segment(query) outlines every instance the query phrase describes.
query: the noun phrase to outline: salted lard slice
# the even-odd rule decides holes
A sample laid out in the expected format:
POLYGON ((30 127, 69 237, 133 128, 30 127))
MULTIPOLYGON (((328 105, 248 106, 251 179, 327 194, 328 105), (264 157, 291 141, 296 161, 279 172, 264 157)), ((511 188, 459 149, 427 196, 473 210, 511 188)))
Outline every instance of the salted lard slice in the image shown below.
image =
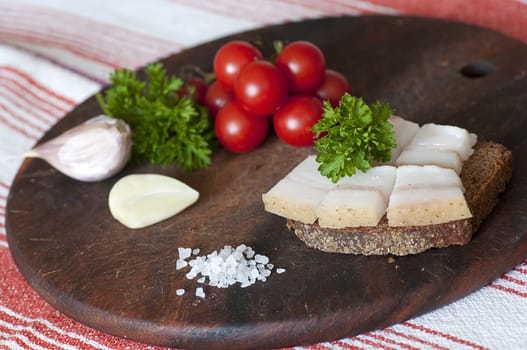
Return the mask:
POLYGON ((406 148, 398 158, 395 165, 433 165, 453 169, 457 175, 461 173, 463 162, 458 154, 454 151, 449 151, 432 148, 406 148))
POLYGON ((393 125, 394 136, 397 146, 392 150, 391 163, 393 163, 399 156, 403 150, 410 142, 413 138, 419 129, 419 125, 416 123, 402 118, 398 116, 391 116, 388 121, 393 125))
POLYGON ((346 176, 342 178, 337 182, 336 187, 338 189, 374 189, 379 192, 383 196, 387 198, 389 197, 394 185, 396 173, 396 167, 387 165, 380 166, 376 166, 371 168, 365 172, 358 171, 352 176, 346 176))
POLYGON ((398 166, 394 188, 390 197, 387 212, 389 226, 416 226, 438 224, 451 221, 469 218, 472 216, 464 197, 461 180, 454 170, 431 165, 425 166, 412 166, 398 166))
POLYGON ((266 193, 262 195, 265 210, 276 215, 295 220, 308 224, 313 224, 317 219, 316 210, 330 189, 336 187, 329 179, 321 175, 317 169, 318 165, 314 156, 308 156, 289 173, 277 183, 266 193))
POLYGON ((312 224, 316 221, 317 217, 316 211, 319 204, 327 194, 328 190, 313 186, 310 186, 304 183, 296 181, 286 176, 281 180, 266 193, 262 195, 265 210, 276 215, 295 220, 308 224, 312 224))
POLYGON ((378 166, 370 169, 366 172, 358 172, 352 176, 345 177, 339 180, 335 189, 329 191, 320 204, 317 210, 318 222, 321 227, 334 228, 354 227, 363 226, 376 226, 385 213, 388 203, 388 199, 392 190, 395 180, 396 168, 392 166, 378 166))
POLYGON ((477 140, 477 136, 470 133, 465 129, 449 125, 441 125, 430 123, 422 126, 396 159, 395 165, 399 166, 404 165, 430 165, 430 164, 453 169, 459 174, 461 170, 463 162, 468 159, 473 152, 473 147, 477 140))
POLYGON ((474 134, 470 134, 467 130, 456 126, 448 125, 441 125, 430 123, 421 126, 419 130, 411 141, 409 147, 417 146, 435 148, 440 150, 453 151, 459 154, 460 158, 464 161, 473 153, 473 147, 477 140, 474 134))
POLYGON ((287 176, 296 182, 303 183, 310 186, 318 187, 324 189, 331 189, 335 187, 335 184, 328 178, 320 174, 317 168, 321 165, 316 160, 316 155, 309 155, 293 169, 291 171, 287 176))

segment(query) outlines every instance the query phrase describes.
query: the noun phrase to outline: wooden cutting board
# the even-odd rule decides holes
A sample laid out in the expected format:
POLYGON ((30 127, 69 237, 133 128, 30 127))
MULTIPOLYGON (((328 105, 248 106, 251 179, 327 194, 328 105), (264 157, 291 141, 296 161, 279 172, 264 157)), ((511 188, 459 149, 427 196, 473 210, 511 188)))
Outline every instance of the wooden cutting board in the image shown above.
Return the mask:
MULTIPOLYGON (((284 219, 264 212, 260 196, 311 150, 289 147, 272 137, 262 148, 245 155, 235 155, 222 151, 216 152, 211 168, 186 174, 172 168, 130 167, 114 178, 95 184, 81 183, 65 177, 40 160, 25 160, 15 180, 8 199, 6 224, 9 246, 20 271, 35 290, 60 311, 81 322, 108 333, 147 343, 178 347, 218 349, 281 347, 336 339, 387 326, 436 309, 484 286, 527 257, 527 46, 492 31, 451 22, 419 18, 374 16, 315 20, 276 26, 236 35, 199 46, 162 60, 170 71, 176 74, 184 65, 195 64, 209 71, 215 50, 230 39, 261 40, 267 45, 264 49, 268 55, 273 40, 309 40, 319 45, 326 54, 328 66, 344 73, 352 83, 354 93, 372 102, 376 99, 389 102, 401 116, 421 123, 432 122, 458 125, 478 134, 481 138, 502 143, 512 150, 515 157, 515 172, 511 183, 498 206, 484 223, 470 244, 442 249, 434 249, 418 255, 390 259, 386 256, 361 256, 330 254, 308 248, 286 229, 284 219), (128 230, 112 218, 107 207, 107 195, 112 186, 124 173, 157 172, 177 177, 202 193, 198 203, 178 216, 146 229, 128 230), (176 270, 177 247, 200 248, 203 253, 242 243, 252 246, 257 252, 269 256, 272 263, 287 270, 249 288, 232 287, 227 289, 205 287, 206 299, 199 299, 192 294, 198 283, 185 279, 183 270, 176 270), (178 287, 189 291, 183 296, 176 296, 178 287)), ((70 113, 46 135, 47 139, 101 112, 92 97, 70 113)))

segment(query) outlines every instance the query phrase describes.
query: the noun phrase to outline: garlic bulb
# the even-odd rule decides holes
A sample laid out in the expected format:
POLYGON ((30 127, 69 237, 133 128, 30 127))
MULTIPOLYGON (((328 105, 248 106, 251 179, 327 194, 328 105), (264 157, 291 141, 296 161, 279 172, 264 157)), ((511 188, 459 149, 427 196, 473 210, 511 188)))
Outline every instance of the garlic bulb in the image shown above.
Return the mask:
POLYGON ((26 157, 34 157, 43 159, 65 175, 78 180, 90 182, 102 180, 111 177, 123 169, 130 157, 132 143, 131 138, 131 130, 123 120, 111 118, 105 115, 99 115, 67 131, 53 139, 37 146, 25 154, 26 157))

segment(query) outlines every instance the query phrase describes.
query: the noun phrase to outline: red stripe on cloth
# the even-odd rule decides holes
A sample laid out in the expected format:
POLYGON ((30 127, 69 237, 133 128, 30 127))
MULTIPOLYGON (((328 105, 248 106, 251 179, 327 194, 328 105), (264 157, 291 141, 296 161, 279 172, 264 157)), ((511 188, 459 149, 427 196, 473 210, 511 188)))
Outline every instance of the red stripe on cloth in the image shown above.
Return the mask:
POLYGON ((418 338, 418 337, 394 330, 390 328, 387 328, 382 331, 402 338, 403 338, 429 346, 435 349, 442 350, 449 350, 448 348, 424 339, 418 338))
POLYGON ((39 346, 45 349, 52 348, 67 348, 71 349, 79 346, 78 342, 73 341, 67 334, 63 334, 60 330, 46 324, 45 320, 38 320, 30 319, 14 312, 8 308, 2 307, 0 310, 1 319, 0 326, 0 331, 5 338, 12 338, 17 337, 26 340, 24 343, 32 348, 39 346))
POLYGON ((417 330, 425 332, 425 333, 441 337, 449 340, 453 342, 471 347, 475 349, 482 350, 486 350, 486 348, 472 342, 444 332, 438 331, 422 325, 418 325, 410 322, 403 322, 401 325, 417 330))
POLYGON ((361 0, 328 0, 325 2, 331 2, 339 4, 343 6, 349 6, 353 9, 357 9, 359 11, 363 14, 398 14, 398 11, 397 11, 391 7, 385 6, 381 6, 375 5, 367 1, 361 0))
POLYGON ((513 288, 503 286, 496 283, 492 283, 488 286, 490 287, 503 292, 507 293, 507 294, 519 296, 523 298, 527 298, 527 292, 520 291, 513 288))
POLYGON ((394 345, 401 349, 418 350, 420 349, 415 347, 414 347, 408 344, 391 339, 375 333, 366 333, 368 334, 364 334, 364 336, 373 338, 379 341, 393 345, 394 345))
POLYGON ((335 16, 365 14, 388 13, 393 14, 397 12, 390 7, 371 4, 365 1, 340 1, 336 0, 313 2, 305 2, 294 0, 267 0, 266 5, 259 7, 259 11, 255 13, 253 4, 250 2, 241 2, 234 0, 225 0, 220 3, 216 2, 205 2, 186 0, 177 0, 178 5, 184 3, 185 6, 200 8, 202 10, 215 14, 232 18, 247 20, 255 23, 262 24, 280 23, 289 21, 323 17, 324 16, 335 16))
POLYGON ((48 129, 45 127, 37 124, 30 120, 19 112, 17 109, 14 109, 8 106, 0 101, 0 110, 3 111, 9 115, 13 118, 19 121, 30 128, 40 133, 43 133, 48 129))
POLYGON ((391 8, 383 6, 374 6, 364 1, 346 1, 330 0, 315 2, 298 2, 294 0, 284 0, 294 6, 318 12, 320 15, 329 16, 365 14, 394 13, 397 12, 391 8))
POLYGON ((7 102, 8 102, 18 109, 34 116, 38 120, 44 123, 49 124, 55 122, 57 118, 57 116, 43 110, 40 104, 33 104, 34 101, 21 94, 19 91, 13 91, 9 88, 1 84, 1 77, 0 80, 0 97, 4 97, 7 102))
POLYGON ((77 348, 80 346, 83 348, 100 349, 105 347, 97 343, 83 342, 87 344, 79 344, 80 337, 76 333, 66 332, 54 326, 53 323, 43 319, 27 317, 8 308, 4 307, 0 307, 0 313, 2 321, 0 324, 0 330, 6 333, 25 337, 28 341, 43 347, 44 348, 77 348))
POLYGON ((288 3, 292 6, 298 7, 300 10, 304 9, 308 10, 313 11, 321 15, 344 15, 350 12, 350 9, 354 15, 362 12, 358 9, 349 5, 343 6, 339 6, 342 4, 336 4, 329 1, 311 2, 298 2, 294 0, 283 0, 282 2, 288 3))
POLYGON ((23 349, 28 348, 26 349, 31 349, 31 347, 27 344, 23 342, 23 340, 18 337, 9 337, 12 339, 9 339, 9 348, 7 348, 5 349, 17 348, 23 349))
MULTIPOLYGON (((280 12, 276 13, 275 17, 268 17, 264 11, 265 7, 260 8, 259 11, 254 11, 254 6, 252 11, 246 11, 243 7, 245 3, 244 1, 239 2, 239 6, 226 6, 226 2, 206 1, 184 0, 170 0, 172 2, 189 7, 196 8, 206 12, 221 16, 240 19, 255 23, 262 24, 261 25, 279 22, 281 14, 280 12), (273 20, 269 20, 269 18, 273 18, 273 20)), ((250 2, 253 7, 254 3, 250 2)))
POLYGON ((36 141, 39 137, 39 135, 34 135, 29 132, 28 131, 13 123, 7 119, 0 115, 0 122, 1 122, 6 126, 16 132, 30 139, 31 140, 36 141))
POLYGON ((18 41, 34 45, 52 47, 68 51, 78 56, 107 66, 114 69, 120 68, 126 65, 112 62, 93 53, 93 51, 87 51, 68 42, 55 39, 40 32, 28 33, 21 33, 24 29, 18 30, 6 29, 1 20, 0 23, 0 35, 7 40, 18 41))
MULTIPOLYGON (((22 24, 14 26, 7 22, 0 22, 0 33, 10 41, 16 45, 18 42, 45 47, 56 48, 67 51, 85 59, 105 65, 112 68, 129 67, 133 68, 142 64, 154 58, 158 58, 162 54, 151 54, 147 55, 139 52, 125 49, 117 45, 110 49, 95 41, 89 42, 80 42, 68 35, 66 30, 62 35, 43 32, 39 29, 33 29, 26 27, 22 24)), ((121 40, 116 42, 121 44, 121 40)))
POLYGON ((36 45, 55 47, 71 52, 78 56, 115 68, 126 67, 135 68, 161 56, 182 49, 181 45, 155 38, 100 22, 91 20, 58 10, 48 11, 38 9, 34 11, 34 7, 14 6, 3 12, 3 18, 0 24, 0 30, 11 40, 20 41, 36 45), (137 40, 138 36, 142 40, 137 40))
POLYGON ((515 284, 522 286, 527 286, 527 281, 525 281, 506 275, 504 275, 500 278, 503 280, 514 283, 515 284))
POLYGON ((54 123, 57 118, 52 115, 45 113, 36 105, 32 105, 30 101, 22 99, 4 87, 5 86, 0 85, 0 99, 5 101, 5 103, 10 105, 17 110, 21 112, 25 115, 30 115, 33 119, 38 121, 46 126, 46 129, 50 127, 52 123, 54 123))
POLYGON ((33 341, 41 336, 37 335, 42 334, 63 344, 70 345, 80 349, 103 349, 107 348, 116 349, 161 349, 161 348, 137 343, 124 339, 115 337, 95 330, 81 324, 63 315, 47 303, 32 290, 18 271, 13 261, 8 249, 0 249, 0 291, 0 320, 9 315, 14 318, 12 322, 18 322, 14 325, 23 325, 33 330, 38 334, 25 333, 28 338, 33 341))
MULTIPOLYGON (((25 86, 20 80, 15 80, 14 78, 3 76, 1 66, 0 69, 0 84, 5 87, 12 91, 16 91, 18 94, 27 96, 24 98, 30 101, 33 105, 37 105, 41 107, 44 111, 48 112, 52 115, 56 116, 60 116, 67 112, 71 107, 66 108, 57 104, 49 99, 49 96, 43 97, 39 94, 36 93, 33 89, 39 90, 40 86, 30 84, 32 83, 26 82, 25 86)), ((46 92, 40 91, 44 94, 46 92)))
POLYGON ((388 350, 397 350, 397 349, 380 343, 367 339, 360 337, 362 336, 359 336, 352 338, 354 341, 358 341, 367 345, 372 346, 379 349, 388 350))
POLYGON ((3 314, 0 312, 1 317, 0 326, 0 337, 7 339, 15 339, 21 343, 25 347, 33 349, 38 348, 44 349, 55 348, 67 348, 72 349, 71 345, 63 343, 51 337, 48 329, 38 329, 44 327, 35 327, 35 325, 29 326, 8 314, 3 314))
MULTIPOLYGON (((335 341, 330 344, 332 344, 336 345, 342 348, 354 350, 358 349, 362 349, 361 348, 355 345, 349 344, 339 340, 340 341, 335 341)), ((352 340, 356 340, 358 341, 360 340, 355 338, 357 337, 353 337, 352 340)))
POLYGON ((315 344, 311 345, 305 346, 300 347, 304 349, 315 350, 331 350, 334 348, 330 347, 329 347, 323 344, 315 344))
POLYGON ((0 70, 6 71, 15 74, 29 83, 33 86, 38 87, 38 89, 42 91, 56 99, 68 105, 72 106, 76 105, 76 102, 64 96, 58 94, 50 89, 46 87, 34 80, 31 76, 24 72, 18 69, 11 66, 0 66, 0 70))
POLYGON ((369 0, 370 3, 379 5, 388 6, 410 15, 415 15, 436 17, 456 20, 474 24, 484 26, 518 39, 527 42, 527 4, 516 1, 493 0, 479 1, 476 10, 473 2, 462 0, 438 1, 400 0, 369 0))
POLYGON ((172 1, 188 7, 198 8, 203 11, 208 12, 212 14, 240 20, 248 21, 262 25, 281 23, 293 20, 298 20, 319 17, 323 14, 319 12, 314 11, 308 12, 302 8, 302 4, 292 4, 279 0, 270 0, 262 2, 262 6, 259 6, 258 11, 255 11, 253 3, 234 0, 225 0, 221 2, 203 1, 182 0, 172 1))
POLYGON ((80 39, 83 38, 90 42, 96 37, 103 42, 110 45, 105 45, 105 47, 115 50, 115 40, 122 41, 123 47, 155 54, 166 52, 168 46, 171 50, 178 48, 183 48, 181 44, 137 31, 128 29, 117 25, 99 20, 95 20, 56 8, 50 9, 51 8, 34 5, 15 5, 8 4, 4 5, 0 5, 0 10, 3 10, 4 19, 7 17, 21 21, 25 24, 32 24, 36 19, 40 20, 41 24, 45 23, 47 29, 62 33, 67 31, 73 36, 80 39))
MULTIPOLYGON (((10 186, 6 184, 5 183, 0 181, 0 187, 2 187, 6 189, 7 190, 11 189, 10 188, 10 186)), ((1 194, 0 197, 1 199, 1 194)))

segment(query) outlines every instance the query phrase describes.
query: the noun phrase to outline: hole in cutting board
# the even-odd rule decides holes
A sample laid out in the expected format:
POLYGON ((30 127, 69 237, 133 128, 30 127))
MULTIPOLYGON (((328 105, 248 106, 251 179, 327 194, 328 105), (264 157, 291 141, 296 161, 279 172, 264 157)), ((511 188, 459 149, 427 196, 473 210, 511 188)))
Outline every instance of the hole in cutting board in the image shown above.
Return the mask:
POLYGON ((460 72, 464 77, 472 79, 484 77, 491 73, 494 69, 494 65, 489 62, 482 60, 476 61, 468 64, 461 68, 460 72))

